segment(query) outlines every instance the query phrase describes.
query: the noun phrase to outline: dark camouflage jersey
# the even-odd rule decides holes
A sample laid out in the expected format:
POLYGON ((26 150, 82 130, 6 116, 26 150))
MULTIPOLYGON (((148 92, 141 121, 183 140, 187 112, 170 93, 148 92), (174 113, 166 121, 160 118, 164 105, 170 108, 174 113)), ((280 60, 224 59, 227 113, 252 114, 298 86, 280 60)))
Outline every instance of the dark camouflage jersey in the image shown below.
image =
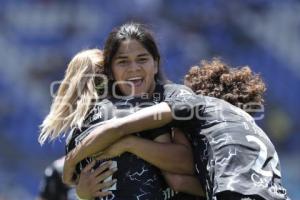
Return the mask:
POLYGON ((253 118, 248 114, 239 108, 219 99, 200 95, 196 95, 187 87, 180 85, 171 84, 165 86, 165 101, 171 106, 174 118, 173 125, 183 130, 192 144, 195 163, 195 169, 208 199, 216 200, 216 194, 225 191, 231 191, 247 195, 258 195, 268 200, 281 199, 288 199, 285 188, 281 185, 281 177, 280 166, 278 156, 273 145, 265 133, 255 123, 253 118))

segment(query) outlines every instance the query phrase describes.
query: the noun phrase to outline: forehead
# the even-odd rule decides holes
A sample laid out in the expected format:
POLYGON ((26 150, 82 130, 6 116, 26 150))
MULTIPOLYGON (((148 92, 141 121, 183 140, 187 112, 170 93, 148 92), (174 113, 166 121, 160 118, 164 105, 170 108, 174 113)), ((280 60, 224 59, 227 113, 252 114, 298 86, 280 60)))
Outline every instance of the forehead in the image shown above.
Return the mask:
POLYGON ((130 55, 135 54, 133 55, 144 54, 149 54, 149 52, 145 49, 141 43, 136 40, 124 40, 126 41, 122 41, 120 45, 116 54, 116 56, 123 56, 130 55))

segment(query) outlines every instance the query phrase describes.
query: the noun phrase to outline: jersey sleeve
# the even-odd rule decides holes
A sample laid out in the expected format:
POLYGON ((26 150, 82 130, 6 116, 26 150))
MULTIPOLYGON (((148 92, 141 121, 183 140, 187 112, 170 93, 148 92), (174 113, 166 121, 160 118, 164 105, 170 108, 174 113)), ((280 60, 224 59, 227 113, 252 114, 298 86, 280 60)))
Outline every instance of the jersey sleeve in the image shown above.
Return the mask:
POLYGON ((193 121, 201 118, 203 112, 205 107, 205 102, 203 96, 199 95, 197 95, 189 88, 183 85, 175 84, 166 84, 164 87, 164 102, 166 102, 170 107, 172 111, 173 119, 172 125, 176 127, 176 126, 180 126, 184 123, 188 121, 193 121))
POLYGON ((76 131, 75 127, 74 129, 72 129, 70 133, 69 132, 67 139, 66 137, 65 150, 65 154, 68 154, 71 150, 75 148, 74 132, 76 131))

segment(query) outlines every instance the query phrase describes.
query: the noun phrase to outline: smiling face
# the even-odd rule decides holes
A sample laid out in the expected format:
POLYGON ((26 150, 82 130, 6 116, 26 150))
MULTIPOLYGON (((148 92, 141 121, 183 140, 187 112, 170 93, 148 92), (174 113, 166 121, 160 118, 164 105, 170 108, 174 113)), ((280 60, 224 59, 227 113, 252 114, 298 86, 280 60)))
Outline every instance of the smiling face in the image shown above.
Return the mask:
POLYGON ((141 96, 142 94, 149 93, 151 94, 155 88, 155 79, 154 77, 158 70, 157 63, 149 52, 136 40, 132 39, 128 39, 121 42, 117 52, 113 58, 111 67, 113 76, 116 83, 123 95, 127 96, 131 95, 136 96, 141 96))

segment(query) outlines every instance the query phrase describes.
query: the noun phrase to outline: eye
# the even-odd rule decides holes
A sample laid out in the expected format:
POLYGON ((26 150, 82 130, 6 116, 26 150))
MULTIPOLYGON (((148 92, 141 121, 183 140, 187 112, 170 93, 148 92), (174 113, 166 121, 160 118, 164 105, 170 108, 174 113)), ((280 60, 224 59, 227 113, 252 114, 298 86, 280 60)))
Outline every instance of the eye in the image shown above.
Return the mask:
POLYGON ((139 57, 137 61, 140 63, 144 63, 148 61, 148 58, 146 57, 141 57, 140 59, 139 57))
POLYGON ((126 60, 119 60, 118 59, 117 64, 119 64, 123 65, 128 63, 128 61, 126 60))

